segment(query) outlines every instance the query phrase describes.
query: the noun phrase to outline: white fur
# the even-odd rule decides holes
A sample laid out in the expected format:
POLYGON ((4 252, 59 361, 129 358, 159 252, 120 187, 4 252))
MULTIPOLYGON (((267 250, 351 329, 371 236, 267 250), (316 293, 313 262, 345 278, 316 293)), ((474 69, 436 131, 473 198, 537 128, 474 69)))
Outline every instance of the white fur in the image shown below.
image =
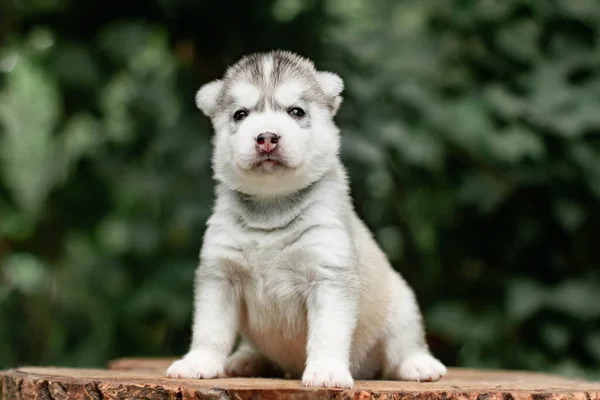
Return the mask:
POLYGON ((286 195, 305 187, 319 178, 333 164, 340 145, 336 128, 326 111, 310 104, 309 109, 313 119, 312 128, 308 131, 302 130, 290 115, 280 112, 251 113, 241 124, 238 132, 234 136, 226 130, 228 121, 224 118, 215 122, 217 130, 215 150, 213 156, 213 166, 216 178, 231 189, 258 196, 271 197, 286 195), (266 175, 249 169, 256 156, 255 138, 261 132, 272 132, 280 135, 281 139, 278 145, 281 153, 290 166, 289 170, 279 170, 274 173, 266 175), (323 132, 331 132, 325 136, 323 132))
POLYGON ((196 94, 195 99, 197 107, 207 115, 212 115, 216 107, 218 94, 222 89, 224 83, 220 80, 215 80, 201 87, 196 94))
MULTIPOLYGON (((420 312, 412 290, 392 267, 367 228, 354 211, 350 197, 346 173, 339 157, 339 132, 332 120, 330 109, 316 104, 303 104, 311 119, 310 127, 305 128, 286 113, 269 110, 249 114, 232 134, 230 112, 212 110, 215 133, 213 165, 217 186, 215 208, 207 223, 196 280, 193 336, 190 350, 186 356, 172 364, 166 372, 170 377, 213 378, 225 374, 237 376, 258 376, 273 363, 298 378, 307 386, 351 387, 354 379, 370 379, 378 377, 422 381, 440 379, 447 369, 430 354, 424 339, 420 312), (257 134, 266 131, 280 134, 279 151, 289 167, 268 169, 252 166, 257 154, 255 139, 257 134), (231 354, 237 333, 242 337, 239 348, 231 354), (236 191, 252 197, 248 204, 236 191)), ((344 85, 336 74, 319 73, 319 83, 330 98, 339 97, 344 85)), ((297 87, 289 83, 279 88, 276 95, 281 102, 297 95, 297 87)), ((203 105, 210 104, 212 99, 203 97, 203 105)))
POLYGON ((335 115, 338 109, 342 102, 342 98, 340 95, 344 89, 344 85, 343 80, 336 74, 331 72, 323 71, 317 73, 317 78, 321 87, 325 94, 333 98, 331 112, 331 116, 335 115))
POLYGON ((264 57, 263 68, 263 75, 265 79, 269 79, 272 73, 274 65, 274 61, 272 56, 268 55, 264 57))
POLYGON ((343 80, 336 74, 331 72, 323 71, 317 74, 320 85, 324 92, 328 95, 333 97, 335 96, 339 96, 343 90, 344 86, 343 80))
POLYGON ((352 387, 354 382, 349 370, 347 364, 335 359, 321 359, 323 360, 312 361, 308 363, 302 378, 302 383, 306 386, 329 387, 344 388, 348 388, 352 387))
POLYGON ((443 364, 429 354, 424 353, 422 354, 417 354, 404 360, 400 366, 399 377, 404 380, 421 381, 433 381, 437 380, 446 373, 446 369, 443 364))
POLYGON ((285 107, 290 107, 294 105, 299 99, 301 95, 305 88, 300 82, 290 82, 279 86, 275 92, 275 99, 281 104, 285 107))
POLYGON ((218 357, 216 357, 208 351, 203 351, 203 349, 189 351, 182 359, 176 361, 168 368, 167 373, 168 376, 176 378, 201 378, 208 379, 225 376, 223 361, 218 357))
POLYGON ((254 85, 246 82, 240 82, 232 87, 231 91, 233 95, 236 99, 239 106, 249 109, 254 107, 260 99, 260 89, 254 85))

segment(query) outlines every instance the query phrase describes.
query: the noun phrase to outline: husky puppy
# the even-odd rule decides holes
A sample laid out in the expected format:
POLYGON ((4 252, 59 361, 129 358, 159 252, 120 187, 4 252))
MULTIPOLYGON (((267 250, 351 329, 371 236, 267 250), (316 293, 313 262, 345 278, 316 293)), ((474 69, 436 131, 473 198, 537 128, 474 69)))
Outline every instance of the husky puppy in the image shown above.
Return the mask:
POLYGON ((421 314, 412 290, 393 268, 352 206, 346 172, 340 160, 340 133, 333 120, 342 100, 343 81, 337 74, 317 70, 311 61, 288 51, 274 51, 246 56, 227 69, 224 77, 201 86, 196 96, 197 107, 211 119, 215 133, 212 165, 216 182, 216 202, 203 239, 195 285, 193 332, 189 353, 168 368, 167 376, 182 378, 212 378, 226 376, 262 376, 274 366, 302 380, 304 386, 353 387, 353 379, 377 379, 432 381, 440 379, 446 372, 444 365, 431 355, 425 340, 421 314), (231 355, 238 333, 242 336, 238 348, 231 355))

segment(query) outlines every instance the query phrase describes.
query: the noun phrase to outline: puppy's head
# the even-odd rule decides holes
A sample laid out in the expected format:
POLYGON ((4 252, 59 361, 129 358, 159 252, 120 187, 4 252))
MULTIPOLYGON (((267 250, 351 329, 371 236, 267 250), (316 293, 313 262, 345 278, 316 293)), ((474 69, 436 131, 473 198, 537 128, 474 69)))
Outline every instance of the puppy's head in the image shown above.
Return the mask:
POLYGON ((340 145, 339 132, 332 119, 342 101, 343 80, 334 73, 317 71, 311 61, 287 51, 275 51, 246 56, 228 69, 223 78, 207 83, 198 90, 195 103, 203 113, 210 117, 215 130, 213 160, 215 178, 230 188, 247 194, 265 197, 285 196, 306 187, 321 177, 337 159, 340 145))

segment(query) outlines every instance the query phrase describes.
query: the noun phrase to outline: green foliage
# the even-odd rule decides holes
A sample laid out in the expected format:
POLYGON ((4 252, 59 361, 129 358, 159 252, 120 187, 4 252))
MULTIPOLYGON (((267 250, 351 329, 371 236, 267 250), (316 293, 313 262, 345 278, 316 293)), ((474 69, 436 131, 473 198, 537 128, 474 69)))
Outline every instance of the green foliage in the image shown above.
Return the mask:
POLYGON ((225 66, 247 52, 283 47, 313 58, 320 68, 338 71, 346 83, 345 100, 337 119, 343 131, 343 156, 350 172, 356 206, 395 266, 415 288, 425 315, 432 349, 449 365, 533 369, 600 377, 600 253, 594 248, 600 233, 600 68, 600 8, 595 0, 487 0, 321 1, 264 0, 231 4, 169 0, 152 3, 136 2, 18 1, 19 7, 2 6, 0 65, 0 368, 25 363, 99 367, 108 359, 122 356, 182 354, 188 346, 191 312, 192 279, 205 222, 212 208, 210 124, 193 106, 196 87, 222 73, 225 66))

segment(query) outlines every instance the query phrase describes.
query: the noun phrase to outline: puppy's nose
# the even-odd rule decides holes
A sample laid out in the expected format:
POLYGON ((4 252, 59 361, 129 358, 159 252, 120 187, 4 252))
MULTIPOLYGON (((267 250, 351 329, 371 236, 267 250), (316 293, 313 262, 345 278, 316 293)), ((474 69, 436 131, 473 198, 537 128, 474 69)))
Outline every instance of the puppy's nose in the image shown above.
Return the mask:
POLYGON ((279 140, 279 136, 277 134, 269 132, 265 132, 258 135, 256 139, 257 144, 260 150, 268 153, 274 150, 279 140))

